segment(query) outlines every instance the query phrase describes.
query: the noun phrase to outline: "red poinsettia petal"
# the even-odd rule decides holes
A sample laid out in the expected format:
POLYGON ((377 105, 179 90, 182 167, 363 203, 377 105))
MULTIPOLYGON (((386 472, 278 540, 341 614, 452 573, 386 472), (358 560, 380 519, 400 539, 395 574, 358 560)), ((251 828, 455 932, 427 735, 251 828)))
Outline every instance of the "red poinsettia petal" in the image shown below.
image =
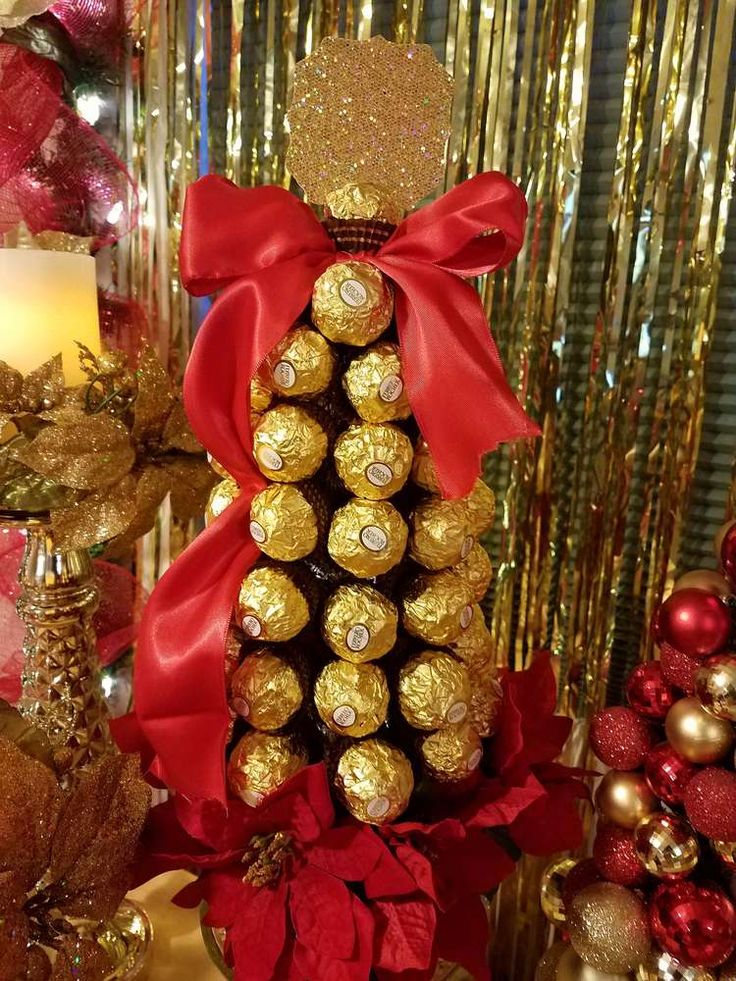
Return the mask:
POLYGON ((243 848, 238 851, 214 852, 202 843, 189 835, 179 822, 173 799, 170 799, 150 810, 142 836, 140 852, 135 873, 136 882, 144 882, 159 872, 189 867, 193 865, 204 867, 230 864, 243 848))
POLYGON ((545 789, 533 773, 527 772, 519 784, 510 786, 499 780, 486 780, 479 787, 472 800, 467 803, 460 814, 466 826, 482 828, 505 826, 512 822, 529 806, 544 795, 545 789))
POLYGON ((399 972, 388 971, 381 969, 375 971, 376 978, 380 981, 431 981, 434 977, 437 965, 437 957, 433 953, 433 958, 431 964, 426 970, 416 971, 412 970, 399 972))
POLYGON ((407 870, 386 847, 381 854, 378 863, 364 882, 364 890, 368 899, 381 898, 388 898, 398 896, 406 896, 415 892, 417 888, 416 882, 407 870))
POLYGON ((492 838, 488 832, 470 830, 464 841, 456 843, 441 850, 433 863, 435 879, 440 907, 446 909, 467 896, 477 896, 491 890, 512 873, 515 867, 515 861, 506 849, 492 838))
POLYGON ((413 899, 389 901, 376 901, 370 905, 375 918, 374 960, 375 966, 396 972, 414 969, 420 970, 428 968, 432 960, 436 925, 436 910, 434 904, 428 899, 418 897, 413 899))
POLYGON ((187 886, 176 895, 173 901, 178 905, 190 908, 204 901, 209 906, 205 919, 207 925, 219 927, 230 927, 240 915, 240 911, 250 900, 256 891, 253 886, 242 880, 242 869, 237 868, 207 872, 201 875, 198 881, 187 886))
POLYGON ((171 799, 178 821, 188 834, 214 852, 223 852, 241 849, 250 836, 246 830, 254 813, 253 809, 239 800, 229 800, 226 808, 220 801, 205 799, 189 799, 181 795, 176 795, 171 799))
MULTIPOLYGON (((324 950, 298 942, 295 944, 293 958, 295 977, 302 977, 308 981, 366 981, 372 977, 373 939, 374 923, 372 914, 352 892, 349 897, 355 926, 355 944, 350 958, 345 960, 331 957, 324 950)), ((280 981, 282 976, 276 975, 280 981)))
POLYGON ((351 894, 342 881, 314 867, 307 865, 300 870, 292 881, 290 888, 290 911, 297 939, 306 947, 320 951, 325 957, 346 960, 351 957, 355 942, 355 926, 350 899, 351 894))
POLYGON ((286 941, 286 904, 289 886, 281 880, 274 889, 266 887, 253 890, 249 899, 241 908, 239 914, 228 935, 234 959, 235 971, 235 981, 272 981, 276 965, 280 957, 286 941))
POLYGON ((476 896, 467 898, 440 915, 437 925, 437 949, 440 957, 465 967, 476 981, 490 981, 491 976, 488 963, 489 921, 486 909, 480 897, 476 896))
POLYGON ((404 843, 396 845, 396 856, 415 881, 415 888, 424 893, 433 900, 437 901, 438 896, 433 864, 428 857, 408 843, 404 843))
POLYGON ((355 882, 363 882, 375 867, 386 847, 376 833, 366 825, 349 824, 326 831, 307 851, 307 861, 312 865, 340 879, 355 882))
POLYGON ((583 830, 577 801, 588 797, 587 787, 578 780, 570 780, 565 782, 548 784, 546 794, 519 815, 509 829, 511 837, 522 851, 539 856, 577 848, 582 839, 583 830))

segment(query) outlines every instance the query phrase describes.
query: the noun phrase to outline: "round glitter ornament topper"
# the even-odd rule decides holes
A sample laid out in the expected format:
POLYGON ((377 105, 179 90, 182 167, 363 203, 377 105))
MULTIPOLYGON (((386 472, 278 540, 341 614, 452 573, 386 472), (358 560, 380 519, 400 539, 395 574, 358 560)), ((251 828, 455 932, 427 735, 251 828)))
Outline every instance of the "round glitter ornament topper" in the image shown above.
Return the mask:
POLYGON ((291 136, 286 164, 312 203, 327 204, 336 217, 384 218, 394 220, 438 186, 444 171, 446 142, 449 136, 452 80, 427 44, 394 44, 379 36, 365 41, 330 37, 324 39, 314 53, 296 65, 292 104, 287 116, 291 136))

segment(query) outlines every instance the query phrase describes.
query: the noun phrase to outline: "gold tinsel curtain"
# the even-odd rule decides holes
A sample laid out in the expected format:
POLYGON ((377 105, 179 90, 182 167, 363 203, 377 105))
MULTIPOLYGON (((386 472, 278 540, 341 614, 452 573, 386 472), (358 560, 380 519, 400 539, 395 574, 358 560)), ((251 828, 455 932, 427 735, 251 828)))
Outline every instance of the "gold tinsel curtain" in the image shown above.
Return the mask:
MULTIPOLYGON (((736 275, 732 259, 736 258, 736 217, 730 210, 736 140, 734 25, 736 0, 597 0, 146 0, 136 16, 125 107, 127 152, 141 189, 142 222, 119 250, 120 279, 157 317, 160 347, 172 362, 182 364, 203 309, 180 288, 176 256, 185 187, 203 172, 219 172, 243 184, 291 181, 284 165, 285 118, 295 63, 328 34, 429 42, 456 80, 446 186, 485 169, 502 169, 520 182, 531 208, 526 240, 518 261, 503 275, 479 284, 506 364, 521 397, 544 428, 544 440, 508 448, 489 459, 487 475, 504 506, 489 545, 498 569, 490 610, 499 661, 520 668, 535 650, 547 646, 559 657, 562 707, 583 720, 604 700, 617 700, 627 668, 650 652, 645 628, 654 606, 679 568, 702 563, 727 506, 736 426, 736 275)), ((497 975, 518 981, 529 976, 544 937, 535 895, 536 864, 528 860, 497 903, 497 975)))

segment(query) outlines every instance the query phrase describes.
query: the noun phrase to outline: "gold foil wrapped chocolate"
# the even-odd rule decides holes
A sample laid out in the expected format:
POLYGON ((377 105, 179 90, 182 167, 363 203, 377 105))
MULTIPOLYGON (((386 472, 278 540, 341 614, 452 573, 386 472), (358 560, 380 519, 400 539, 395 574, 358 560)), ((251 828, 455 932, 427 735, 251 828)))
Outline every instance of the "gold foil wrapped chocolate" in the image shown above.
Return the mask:
POLYGON ((292 484, 272 484, 255 495, 251 503, 250 520, 251 535, 262 551, 271 558, 281 561, 294 561, 309 555, 318 543, 318 522, 315 510, 300 488, 292 484))
POLYGON ((231 628, 227 633, 225 645, 225 679, 228 686, 233 675, 240 663, 243 653, 242 637, 237 629, 231 628))
POLYGON ((470 495, 463 499, 468 509, 472 533, 478 538, 492 527, 495 516, 495 496, 493 492, 480 478, 476 482, 470 495))
POLYGON ((349 491, 357 496, 372 500, 381 500, 391 497, 403 487, 410 474, 413 452, 410 439, 397 427, 390 424, 363 423, 349 427, 336 441, 334 452, 335 465, 338 475, 349 491))
POLYGON ((229 474, 221 464, 208 452, 207 454, 207 458, 211 468, 217 475, 224 479, 230 478, 229 474))
POLYGON ((326 434, 321 426, 307 410, 297 405, 280 404, 264 413, 254 432, 254 456, 261 472, 272 481, 292 483, 305 479, 314 474, 326 456, 328 443, 326 434))
POLYGON ((479 605, 473 604, 471 621, 467 629, 463 630, 449 646, 456 655, 467 665, 484 664, 492 662, 494 651, 491 635, 486 624, 483 612, 479 605))
POLYGON ((470 627, 474 617, 472 589, 449 569, 437 573, 420 576, 410 584, 403 599, 403 624, 407 632, 429 643, 443 645, 455 642, 462 632, 470 627))
POLYGON ((441 782, 454 782, 464 780, 477 769, 482 759, 483 751, 480 737, 468 722, 452 725, 432 733, 423 739, 420 750, 423 764, 429 776, 441 782))
POLYGON ((257 807, 266 796, 288 780, 308 763, 306 754, 291 737, 253 731, 245 734, 238 742, 229 759, 227 767, 227 780, 230 791, 250 806, 257 807))
POLYGON ((419 486, 431 493, 440 494, 440 488, 434 464, 426 442, 420 438, 415 447, 412 469, 412 479, 419 486))
POLYGON ((468 672, 461 662, 446 652, 433 650, 426 650, 412 658, 400 670, 398 686, 399 707, 405 719, 417 729, 432 730, 462 722, 468 714, 471 693, 468 672))
POLYGON ((260 375, 256 375, 252 380, 250 384, 250 405, 251 413, 260 415, 270 408, 273 398, 273 393, 260 375))
POLYGON ((410 556, 422 565, 431 570, 439 570, 455 565, 468 557, 476 541, 470 531, 469 515, 464 502, 459 500, 446 500, 433 496, 416 507, 412 515, 411 528, 410 556))
POLYGON ((393 312, 393 291, 379 270, 367 262, 352 260, 333 264, 316 280, 312 297, 312 320, 324 336, 335 343, 364 346, 376 340, 389 325, 393 312))
POLYGON ((381 824, 395 820, 408 806, 414 784, 411 766, 405 755, 392 745, 377 739, 366 739, 351 746, 341 755, 337 768, 335 784, 349 812, 357 819, 366 823, 381 824))
POLYGON ((397 635, 398 613, 396 606, 379 591, 365 584, 340 585, 326 602, 322 616, 322 633, 326 642, 335 654, 347 661, 361 663, 382 657, 394 647, 397 635))
POLYGON ((370 578, 384 574, 400 562, 406 549, 408 529, 398 510, 386 501, 371 501, 353 498, 334 514, 328 537, 328 551, 337 564, 359 578, 370 578))
POLYGON ((210 494, 205 511, 205 522, 207 526, 227 509, 240 494, 240 489, 237 483, 231 477, 227 477, 214 486, 210 494))
POLYGON ((472 588, 475 601, 480 602, 484 597, 490 585, 493 573, 493 569, 490 557, 486 549, 479 543, 475 543, 466 558, 454 567, 453 571, 472 588))
POLYGON ((471 688, 471 697, 467 721, 479 735, 485 739, 495 733, 498 711, 501 704, 502 692, 501 684, 498 679, 495 667, 490 661, 483 664, 475 664, 467 665, 471 688))
POLYGON ((307 599, 288 572, 277 566, 257 566, 247 574, 240 587, 237 606, 238 621, 247 637, 264 641, 279 642, 290 640, 304 628, 310 619, 310 611, 307 599))
POLYGON ((265 367, 270 387, 278 394, 284 397, 308 397, 318 395, 329 387, 334 370, 335 358, 333 351, 323 335, 303 325, 299 324, 291 329, 269 355, 265 367))
POLYGON ((371 664, 355 664, 342 660, 328 663, 317 678, 314 690, 314 702, 322 720, 334 732, 357 738, 368 735, 376 731, 385 722, 389 701, 389 692, 385 675, 381 669, 371 664))
POLYGON ((395 343, 382 341, 373 345, 350 363, 342 379, 343 388, 358 415, 367 422, 377 423, 405 419, 412 415, 402 375, 399 348, 395 343))
POLYGON ((286 658, 280 656, 267 648, 260 648, 247 655, 233 675, 230 686, 230 707, 258 730, 271 731, 279 729, 286 725, 296 713, 303 701, 303 687, 298 673, 286 658))

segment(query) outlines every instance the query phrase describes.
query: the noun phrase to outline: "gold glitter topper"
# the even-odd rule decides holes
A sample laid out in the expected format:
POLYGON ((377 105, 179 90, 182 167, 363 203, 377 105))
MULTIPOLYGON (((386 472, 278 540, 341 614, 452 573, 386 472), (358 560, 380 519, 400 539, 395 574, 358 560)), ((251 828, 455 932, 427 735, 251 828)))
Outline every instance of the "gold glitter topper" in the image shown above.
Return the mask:
POLYGON ((435 188, 444 172, 446 143, 449 133, 453 81, 426 44, 393 44, 380 36, 364 41, 326 37, 314 53, 296 65, 293 98, 288 115, 291 137, 286 164, 313 203, 327 204, 334 216, 394 219, 435 188))

